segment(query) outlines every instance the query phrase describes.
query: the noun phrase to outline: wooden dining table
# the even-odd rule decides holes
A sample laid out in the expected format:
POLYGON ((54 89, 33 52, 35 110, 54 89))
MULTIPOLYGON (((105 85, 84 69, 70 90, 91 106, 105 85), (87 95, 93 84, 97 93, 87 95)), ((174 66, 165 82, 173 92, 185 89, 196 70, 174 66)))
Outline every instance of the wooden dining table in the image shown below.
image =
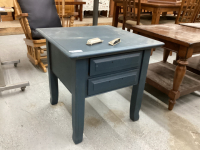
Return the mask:
POLYGON ((146 82, 169 96, 169 105, 168 110, 172 110, 177 99, 181 96, 186 95, 200 89, 200 76, 185 69, 188 64, 188 59, 194 54, 200 53, 200 29, 188 26, 175 24, 161 24, 159 25, 144 25, 134 26, 133 29, 134 33, 135 33, 164 42, 166 44, 162 47, 166 49, 164 53, 163 61, 156 63, 150 64, 148 70, 146 82), (177 65, 172 65, 174 64, 167 63, 167 58, 170 51, 173 51, 177 53, 177 62, 176 60, 177 65))
MULTIPOLYGON (((152 20, 151 24, 159 24, 160 16, 161 13, 171 12, 175 11, 179 11, 181 4, 180 2, 174 4, 172 3, 158 3, 148 2, 148 0, 141 0, 141 9, 148 10, 146 11, 151 11, 152 13, 152 20)), ((123 0, 113 0, 114 2, 114 10, 113 17, 112 26, 116 27, 118 26, 118 22, 119 10, 122 5, 123 7, 123 0)), ((137 1, 136 4, 137 6, 137 1)))

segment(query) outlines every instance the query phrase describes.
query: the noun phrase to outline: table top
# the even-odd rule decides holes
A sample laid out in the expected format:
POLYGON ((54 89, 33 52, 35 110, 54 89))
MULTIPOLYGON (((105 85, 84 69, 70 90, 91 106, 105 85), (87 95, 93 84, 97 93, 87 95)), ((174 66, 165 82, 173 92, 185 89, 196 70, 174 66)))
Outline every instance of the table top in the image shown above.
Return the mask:
POLYGON ((129 32, 123 30, 119 28, 117 28, 110 26, 86 26, 86 27, 56 28, 40 28, 36 30, 41 33, 49 42, 53 44, 58 48, 66 55, 70 58, 79 59, 83 58, 96 57, 96 56, 114 54, 124 52, 130 52, 135 51, 142 50, 145 48, 155 48, 164 45, 164 43, 139 35, 129 32), (89 39, 96 38, 96 37, 101 38, 99 39, 104 40, 103 43, 96 44, 91 46, 87 45, 86 44, 89 39), (118 44, 114 46, 108 45, 110 44, 107 43, 117 38, 121 38, 121 42, 118 44), (74 51, 76 50, 80 50, 83 52, 79 52, 73 53, 69 51, 74 51))
MULTIPOLYGON (((83 0, 72 0, 70 1, 65 1, 65 5, 76 5, 85 4, 87 3, 83 0)), ((62 0, 57 1, 59 0, 55 0, 56 4, 59 2, 61 2, 62 4, 62 0)))
MULTIPOLYGON (((172 3, 162 3, 148 2, 148 0, 141 0, 141 6, 156 7, 162 8, 162 7, 166 8, 167 7, 176 7, 174 8, 179 7, 181 6, 181 3, 174 3, 176 4, 172 3)), ((119 3, 123 3, 123 0, 112 0, 115 2, 119 3)))
POLYGON ((14 9, 12 8, 1 8, 0 6, 0 12, 14 12, 14 9))
POLYGON ((176 24, 162 24, 158 25, 146 25, 134 26, 133 29, 135 31, 143 33, 149 35, 148 37, 155 37, 160 38, 164 40, 170 41, 188 47, 193 45, 200 44, 200 29, 188 27, 189 26, 184 26, 176 24))
POLYGON ((191 27, 200 29, 200 23, 181 23, 178 25, 181 25, 191 27))

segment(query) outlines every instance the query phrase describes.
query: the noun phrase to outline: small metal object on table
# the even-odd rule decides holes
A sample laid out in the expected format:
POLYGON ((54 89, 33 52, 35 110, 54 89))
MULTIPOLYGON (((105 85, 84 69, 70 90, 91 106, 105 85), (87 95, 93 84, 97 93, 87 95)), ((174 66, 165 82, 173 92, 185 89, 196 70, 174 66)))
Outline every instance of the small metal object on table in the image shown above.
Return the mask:
POLYGON ((24 91, 27 85, 28 86, 29 86, 29 82, 24 82, 10 85, 6 85, 5 82, 3 74, 2 66, 1 65, 5 65, 14 64, 15 67, 17 67, 17 64, 20 63, 20 60, 16 61, 9 61, 1 62, 1 61, 0 59, 0 92, 3 91, 11 89, 20 88, 21 88, 22 91, 24 91))
POLYGON ((37 29, 47 40, 48 67, 51 104, 54 105, 58 103, 58 78, 72 94, 72 115, 73 137, 73 141, 77 144, 83 141, 84 120, 85 98, 91 96, 117 89, 133 85, 130 109, 130 118, 134 121, 139 120, 139 112, 141 105, 146 76, 151 50, 151 48, 161 47, 163 43, 119 29, 109 26, 92 26, 88 27, 60 28, 43 28, 37 29), (105 42, 90 46, 86 45, 87 39, 98 37, 105 42), (114 46, 109 45, 108 42, 120 36, 121 41, 122 42, 114 46))

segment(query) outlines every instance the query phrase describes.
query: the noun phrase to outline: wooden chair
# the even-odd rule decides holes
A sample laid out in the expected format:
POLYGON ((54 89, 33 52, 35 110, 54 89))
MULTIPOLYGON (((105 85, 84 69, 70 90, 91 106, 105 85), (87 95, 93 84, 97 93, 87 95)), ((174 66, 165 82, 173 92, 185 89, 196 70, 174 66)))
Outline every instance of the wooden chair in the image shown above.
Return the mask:
POLYGON ((176 23, 175 21, 176 24, 183 23, 190 23, 194 22, 194 20, 196 16, 200 4, 200 0, 182 0, 181 7, 178 13, 178 15, 176 19, 176 23))
POLYGON ((199 8, 197 10, 196 17, 195 15, 194 22, 200 22, 200 5, 199 8))
MULTIPOLYGON (((77 16, 78 16, 78 12, 74 12, 74 8, 73 10, 70 5, 66 6, 65 3, 65 2, 69 0, 55 0, 57 11, 60 18, 61 18, 63 28, 64 27, 69 27, 73 26, 74 20, 76 15, 77 16), (68 6, 70 7, 68 10, 68 6), (65 22, 66 20, 67 22, 67 23, 65 22)), ((72 6, 74 7, 73 4, 72 6)))
POLYGON ((138 25, 140 24, 140 20, 141 6, 141 0, 138 0, 138 4, 137 13, 136 12, 136 1, 134 0, 123 0, 123 16, 119 16, 119 19, 118 19, 120 23, 123 23, 122 28, 124 31, 126 27, 129 32, 130 30, 134 25, 138 25))
MULTIPOLYGON (((200 0, 182 0, 181 6, 176 19, 175 24, 184 23, 193 23, 196 16, 197 15, 200 4, 200 0)), ((172 51, 167 49, 164 49, 163 57, 163 61, 166 62, 168 58, 169 54, 170 56, 172 55, 172 51)))
MULTIPOLYGON (((31 28, 29 24, 28 18, 29 14, 27 13, 22 13, 21 7, 20 6, 18 2, 18 0, 14 0, 14 4, 16 15, 17 19, 18 18, 23 30, 26 37, 24 40, 27 46, 28 53, 27 54, 28 57, 31 63, 35 65, 40 67, 44 72, 47 72, 46 66, 47 68, 48 64, 45 64, 41 61, 47 58, 48 57, 43 55, 44 51, 46 51, 46 48, 43 48, 43 46, 46 46, 46 40, 41 38, 42 39, 35 38, 35 33, 31 28)), ((70 27, 73 26, 74 18, 73 14, 69 14, 67 15, 63 15, 61 16, 62 20, 62 24, 64 25, 64 19, 65 17, 69 19, 68 25, 66 26, 70 27)), ((64 14, 63 12, 62 14, 64 14)))

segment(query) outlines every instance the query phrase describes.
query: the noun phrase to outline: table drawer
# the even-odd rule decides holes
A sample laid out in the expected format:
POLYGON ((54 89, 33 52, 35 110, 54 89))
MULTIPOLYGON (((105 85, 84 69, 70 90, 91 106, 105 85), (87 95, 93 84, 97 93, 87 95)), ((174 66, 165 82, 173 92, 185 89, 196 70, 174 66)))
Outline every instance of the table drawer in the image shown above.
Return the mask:
POLYGON ((111 75, 99 77, 97 78, 93 78, 88 80, 88 96, 97 94, 101 93, 106 92, 120 88, 121 88, 132 85, 136 85, 138 83, 139 69, 134 70, 128 71, 125 72, 111 75))
POLYGON ((137 52, 133 53, 129 53, 117 55, 104 57, 101 57, 90 59, 90 76, 95 75, 112 72, 115 71, 121 70, 134 67, 140 66, 141 61, 142 57, 142 52, 137 52))

